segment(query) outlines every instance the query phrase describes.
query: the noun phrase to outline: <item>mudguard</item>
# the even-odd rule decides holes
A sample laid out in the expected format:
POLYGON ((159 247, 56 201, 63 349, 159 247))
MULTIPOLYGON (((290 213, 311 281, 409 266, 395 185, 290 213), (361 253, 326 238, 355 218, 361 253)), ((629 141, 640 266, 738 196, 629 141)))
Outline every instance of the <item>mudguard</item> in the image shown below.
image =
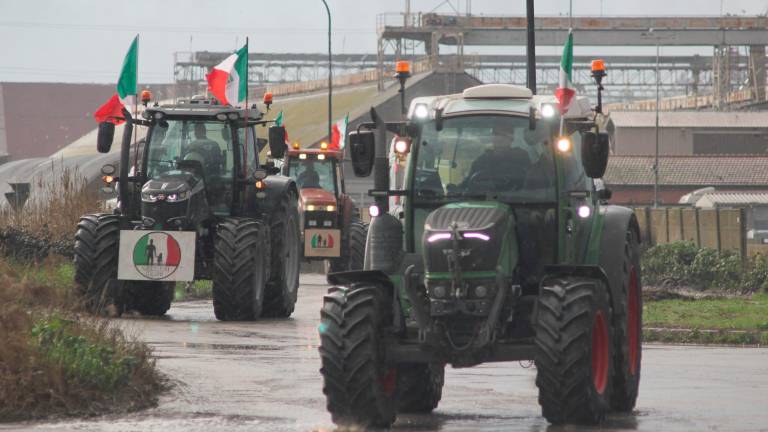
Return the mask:
POLYGON ((298 196, 298 190, 295 181, 289 177, 278 175, 267 176, 264 180, 265 185, 266 197, 260 200, 259 203, 260 210, 264 213, 271 214, 278 205, 282 197, 287 193, 292 191, 296 200, 298 196))
POLYGON ((327 275, 327 282, 332 285, 352 286, 361 283, 376 284, 385 288, 387 298, 392 297, 394 290, 394 286, 389 278, 384 272, 377 270, 357 270, 355 271, 350 271, 331 273, 327 275))
POLYGON ((608 279, 612 305, 615 311, 620 306, 616 303, 622 298, 621 292, 622 284, 624 249, 626 232, 631 229, 636 233, 639 242, 642 243, 639 225, 632 210, 628 208, 614 205, 603 206, 604 215, 603 231, 601 237, 600 248, 599 265, 603 270, 608 279))

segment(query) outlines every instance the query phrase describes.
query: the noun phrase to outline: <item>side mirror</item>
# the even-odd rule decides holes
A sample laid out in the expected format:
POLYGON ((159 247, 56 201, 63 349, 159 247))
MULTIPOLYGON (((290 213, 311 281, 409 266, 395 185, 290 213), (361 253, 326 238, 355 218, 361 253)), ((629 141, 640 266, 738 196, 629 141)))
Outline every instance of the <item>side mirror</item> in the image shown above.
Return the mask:
POLYGON ((106 176, 110 176, 114 175, 117 170, 114 164, 105 164, 101 169, 101 174, 106 176))
POLYGON ((262 168, 258 168, 253 170, 253 176, 255 180, 262 180, 268 176, 267 170, 262 168))
POLYGON ((370 175, 373 169, 375 152, 375 136, 373 131, 365 130, 367 131, 353 131, 349 133, 349 146, 355 175, 359 177, 366 177, 370 175))
POLYGON ((283 157, 287 146, 285 142, 286 138, 286 132, 284 126, 271 126, 269 129, 269 143, 270 151, 272 158, 279 159, 283 157))
POLYGON ((99 124, 98 128, 97 143, 97 148, 98 152, 103 153, 108 153, 110 150, 114 139, 115 129, 115 124, 110 122, 103 122, 99 124))
POLYGON ((584 132, 582 135, 582 144, 581 148, 582 158, 582 162, 586 175, 591 178, 602 178, 606 170, 609 154, 609 137, 607 133, 584 132))
POLYGON ((597 191, 597 198, 602 201, 607 201, 611 199, 612 197, 612 192, 611 190, 606 188, 607 189, 602 189, 597 191))

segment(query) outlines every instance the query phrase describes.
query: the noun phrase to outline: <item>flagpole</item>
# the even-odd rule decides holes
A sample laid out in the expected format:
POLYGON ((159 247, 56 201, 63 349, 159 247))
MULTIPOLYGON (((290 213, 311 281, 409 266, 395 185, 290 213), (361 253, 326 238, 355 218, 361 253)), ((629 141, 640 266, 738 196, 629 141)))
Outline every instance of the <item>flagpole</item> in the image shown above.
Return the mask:
POLYGON ((244 134, 245 138, 243 168, 243 175, 247 180, 248 172, 247 158, 248 156, 248 112, 249 108, 248 103, 248 79, 249 43, 249 38, 247 35, 246 40, 246 50, 245 54, 246 58, 245 87, 246 87, 245 102, 245 116, 244 114, 245 122, 244 134))
MULTIPOLYGON (((138 81, 139 59, 138 50, 139 52, 139 39, 140 35, 138 33, 136 36, 136 82, 134 96, 134 119, 138 119, 138 81)), ((137 173, 136 167, 138 162, 138 156, 137 133, 138 125, 133 123, 134 152, 133 171, 135 177, 137 173)))

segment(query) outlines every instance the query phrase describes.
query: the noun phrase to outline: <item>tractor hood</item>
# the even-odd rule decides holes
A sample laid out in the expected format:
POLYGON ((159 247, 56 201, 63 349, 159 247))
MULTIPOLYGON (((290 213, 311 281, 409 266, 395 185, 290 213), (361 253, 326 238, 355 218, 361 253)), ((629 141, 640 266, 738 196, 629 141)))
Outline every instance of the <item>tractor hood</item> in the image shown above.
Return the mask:
POLYGON ((201 182, 200 178, 191 173, 183 171, 171 171, 149 180, 143 187, 141 192, 145 193, 162 194, 166 195, 182 193, 187 193, 193 189, 201 182))
POLYGON ((336 206, 337 203, 336 198, 333 193, 320 188, 306 188, 300 190, 299 194, 300 204, 302 208, 306 209, 308 205, 320 206, 324 207, 329 205, 336 206))
POLYGON ((425 228, 422 240, 426 271, 433 274, 438 273, 457 272, 454 262, 459 264, 459 273, 495 271, 500 262, 502 255, 507 256, 504 252, 504 248, 509 248, 509 236, 514 235, 514 218, 509 208, 504 204, 485 202, 475 203, 456 203, 443 206, 430 213, 425 222, 425 228))

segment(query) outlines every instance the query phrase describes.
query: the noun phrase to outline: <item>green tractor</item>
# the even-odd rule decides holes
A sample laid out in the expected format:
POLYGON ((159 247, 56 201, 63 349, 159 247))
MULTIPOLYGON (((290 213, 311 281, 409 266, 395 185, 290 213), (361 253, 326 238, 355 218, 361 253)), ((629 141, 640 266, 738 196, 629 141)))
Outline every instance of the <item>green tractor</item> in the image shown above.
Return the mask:
POLYGON ((399 413, 427 413, 436 408, 441 397, 445 366, 469 367, 486 362, 535 361, 542 414, 551 423, 597 424, 611 411, 628 412, 635 406, 640 378, 642 316, 639 252, 640 230, 632 210, 604 203, 611 192, 594 188, 594 180, 603 176, 609 155, 608 135, 600 130, 600 101, 594 111, 585 98, 575 98, 565 115, 560 116, 554 96, 535 96, 528 88, 491 83, 467 89, 461 94, 413 99, 405 122, 384 122, 372 108, 372 120, 350 134, 350 149, 357 174, 374 175, 372 218, 366 244, 364 270, 331 274, 328 278, 333 287, 324 298, 320 327, 320 353, 327 406, 336 424, 388 427, 399 413), (390 190, 386 152, 387 132, 396 134, 395 148, 406 161, 407 170, 402 190, 390 190), (400 196, 403 206, 390 214, 388 206, 390 196, 400 196))
MULTIPOLYGON (((258 156, 268 140, 256 138, 256 127, 271 124, 257 108, 241 109, 200 97, 174 104, 147 106, 140 118, 133 118, 127 110, 123 110, 125 125, 122 142, 119 175, 111 164, 101 170, 110 186, 117 184, 118 206, 114 212, 82 216, 77 226, 74 261, 76 286, 88 309, 96 313, 111 310, 115 315, 131 309, 146 315, 163 315, 170 308, 176 281, 212 280, 214 314, 221 320, 253 320, 262 317, 288 317, 293 312, 298 288, 300 251, 296 185, 290 178, 278 175, 279 170, 258 156), (131 147, 133 125, 148 127, 144 146, 131 147)), ((272 154, 281 157, 286 148, 284 128, 271 125, 269 144, 272 154)), ((98 150, 108 152, 114 139, 114 123, 105 122, 99 125, 98 150)))

